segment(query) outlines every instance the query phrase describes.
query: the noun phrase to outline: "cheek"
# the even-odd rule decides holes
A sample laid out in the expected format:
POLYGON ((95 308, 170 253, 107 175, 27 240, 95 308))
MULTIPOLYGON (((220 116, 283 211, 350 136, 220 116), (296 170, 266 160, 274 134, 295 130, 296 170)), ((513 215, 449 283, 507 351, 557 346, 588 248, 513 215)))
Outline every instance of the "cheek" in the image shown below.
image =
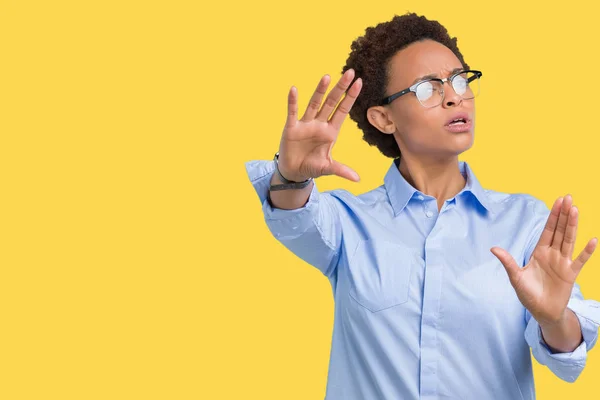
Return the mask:
POLYGON ((406 128, 404 132, 412 143, 433 143, 440 134, 440 115, 437 114, 434 109, 426 109, 422 107, 413 111, 405 117, 406 124, 405 125, 406 128))
POLYGON ((422 130, 428 126, 426 111, 423 107, 416 103, 416 98, 414 102, 405 101, 401 106, 396 109, 394 115, 396 124, 400 133, 406 135, 413 136, 414 132, 417 131, 422 130))

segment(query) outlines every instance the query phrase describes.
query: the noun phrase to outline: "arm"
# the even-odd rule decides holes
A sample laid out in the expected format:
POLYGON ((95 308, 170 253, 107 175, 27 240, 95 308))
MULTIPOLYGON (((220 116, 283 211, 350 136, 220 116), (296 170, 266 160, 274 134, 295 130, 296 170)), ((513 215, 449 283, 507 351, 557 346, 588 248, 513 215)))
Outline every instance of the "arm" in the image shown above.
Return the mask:
MULTIPOLYGON (((270 191, 270 185, 283 183, 275 172, 276 166, 274 161, 253 161, 246 163, 248 175, 262 203, 266 222, 273 235, 291 251, 329 277, 334 273, 340 251, 342 240, 342 229, 335 198, 327 193, 320 194, 313 180, 306 188, 270 191)), ((288 180, 299 182, 324 175, 335 175, 358 182, 358 174, 350 168, 332 159, 331 150, 337 138, 341 126, 360 91, 362 82, 359 77, 351 86, 354 75, 354 70, 347 70, 329 94, 321 108, 322 100, 329 84, 329 76, 325 75, 319 83, 302 118, 298 120, 298 100, 296 88, 292 87, 288 95, 288 116, 280 143, 278 164, 280 173, 288 180)))
POLYGON ((578 219, 578 210, 572 206, 571 196, 557 199, 551 211, 540 201, 534 203, 534 224, 529 242, 526 247, 523 269, 504 249, 492 248, 492 252, 498 257, 505 267, 514 288, 525 309, 525 319, 526 323, 525 338, 532 350, 533 355, 540 364, 547 365, 554 374, 566 381, 571 382, 575 381, 582 371, 587 358, 587 353, 596 343, 600 322, 599 303, 589 300, 584 300, 579 287, 575 281, 584 264, 589 260, 597 245, 597 239, 590 240, 584 249, 575 260, 571 259, 575 242, 578 219))
POLYGON ((329 277, 333 274, 336 266, 342 239, 342 232, 334 198, 327 193, 319 193, 316 184, 312 183, 309 187, 311 188, 307 199, 302 206, 294 209, 277 208, 269 200, 269 187, 275 171, 274 161, 260 161, 247 161, 246 168, 248 176, 259 197, 266 223, 273 236, 292 252, 305 261, 319 269, 323 274, 329 277))
POLYGON ((600 323, 600 303, 592 300, 584 300, 579 285, 575 283, 567 308, 567 314, 572 316, 570 324, 566 329, 555 334, 559 336, 548 339, 554 341, 550 345, 546 340, 546 333, 542 331, 540 324, 534 319, 527 309, 525 318, 527 325, 525 333, 525 337, 532 350, 534 357, 540 364, 545 365, 557 376, 566 382, 574 382, 582 372, 587 360, 587 354, 597 342, 600 323), (570 340, 570 349, 560 349, 561 342, 570 340), (579 341, 574 348, 570 338, 579 336, 579 341))

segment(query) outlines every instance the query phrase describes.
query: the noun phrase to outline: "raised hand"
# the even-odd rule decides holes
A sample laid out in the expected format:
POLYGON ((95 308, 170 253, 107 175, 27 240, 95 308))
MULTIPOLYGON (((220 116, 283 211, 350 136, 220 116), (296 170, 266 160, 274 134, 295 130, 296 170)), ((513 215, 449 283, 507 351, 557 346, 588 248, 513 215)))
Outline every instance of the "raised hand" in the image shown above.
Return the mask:
POLYGON ((571 195, 556 200, 539 241, 528 263, 524 268, 520 268, 512 256, 506 251, 495 246, 490 250, 503 264, 520 301, 525 306, 540 325, 551 325, 561 321, 564 316, 574 283, 582 268, 592 255, 598 243, 596 238, 591 239, 576 259, 572 259, 578 224, 578 210, 572 203, 571 195))
POLYGON ((348 69, 328 95, 323 105, 321 104, 330 82, 330 75, 325 75, 320 81, 302 118, 298 121, 298 94, 295 87, 291 88, 288 97, 288 116, 281 140, 279 151, 279 170, 286 179, 294 181, 304 181, 310 177, 314 178, 324 175, 336 175, 354 181, 360 180, 358 175, 352 168, 332 159, 331 152, 339 133, 342 124, 355 101, 362 86, 362 82, 359 77, 348 90, 354 78, 354 70, 348 69))

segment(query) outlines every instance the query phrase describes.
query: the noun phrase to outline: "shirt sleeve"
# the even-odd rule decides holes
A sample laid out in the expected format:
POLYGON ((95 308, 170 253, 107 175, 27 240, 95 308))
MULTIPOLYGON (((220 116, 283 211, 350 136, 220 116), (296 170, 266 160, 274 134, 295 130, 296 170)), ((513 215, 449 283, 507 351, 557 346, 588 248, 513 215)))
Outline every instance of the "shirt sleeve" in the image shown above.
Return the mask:
MULTIPOLYGON (((541 329, 537 321, 533 318, 529 311, 525 310, 526 327, 525 338, 530 347, 535 358, 540 364, 545 365, 558 377, 568 382, 574 382, 581 373, 586 363, 587 353, 595 344, 598 338, 598 330, 600 323, 600 302, 584 299, 579 285, 575 282, 567 307, 573 311, 577 317, 581 326, 583 341, 574 351, 567 353, 553 353, 544 341, 541 333, 541 329)), ((523 261, 523 266, 527 264, 541 236, 550 212, 545 203, 535 198, 533 204, 533 224, 532 233, 526 246, 523 261)))
POLYGON ((533 226, 529 229, 532 233, 530 236, 524 252, 523 266, 527 265, 532 254, 538 242, 545 227, 546 223, 551 211, 544 202, 536 198, 532 198, 533 200, 532 206, 533 218, 533 226))
POLYGON ((332 277, 339 258, 342 239, 342 231, 338 211, 335 204, 337 200, 328 193, 320 193, 315 182, 307 202, 303 207, 292 210, 279 209, 272 206, 268 197, 270 182, 276 166, 273 161, 254 160, 246 162, 245 166, 249 178, 259 198, 266 223, 273 236, 287 248, 300 258, 321 271, 325 276, 332 277))
POLYGON ((558 377, 568 382, 574 382, 582 372, 586 362, 587 356, 587 352, 593 348, 598 339, 598 332, 600 324, 600 303, 593 300, 585 300, 581 292, 579 285, 575 283, 567 307, 573 311, 577 317, 581 326, 583 341, 574 351, 567 353, 553 353, 543 340, 540 326, 530 313, 526 309, 526 320, 527 324, 525 332, 525 338, 530 347, 535 358, 540 364, 545 365, 558 377))

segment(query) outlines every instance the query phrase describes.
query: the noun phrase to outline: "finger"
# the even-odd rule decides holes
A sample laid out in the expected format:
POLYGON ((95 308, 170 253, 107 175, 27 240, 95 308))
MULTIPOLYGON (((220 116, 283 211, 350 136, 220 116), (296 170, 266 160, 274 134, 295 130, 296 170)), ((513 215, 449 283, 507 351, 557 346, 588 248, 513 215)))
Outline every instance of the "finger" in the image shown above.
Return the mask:
POLYGON ((328 95, 321 109, 318 113, 316 119, 323 122, 327 122, 330 115, 338 103, 342 96, 349 86, 352 81, 354 77, 354 70, 349 68, 342 76, 336 85, 331 91, 328 95))
POLYGON ((309 121, 315 118, 321 106, 322 100, 325 94, 330 83, 330 76, 327 74, 322 77, 317 86, 310 100, 306 110, 302 118, 303 121, 309 121))
POLYGON ((330 121, 335 128, 340 129, 342 124, 347 116, 359 93, 362 87, 362 79, 358 78, 350 88, 347 92, 343 99, 333 114, 330 121))
POLYGON ((497 247, 492 247, 490 250, 502 263, 509 277, 509 279, 514 288, 516 286, 520 278, 522 270, 512 256, 505 250, 501 248, 497 247))
POLYGON ((580 274, 579 273, 585 264, 590 258, 594 252, 597 246, 598 242, 598 238, 592 238, 588 243, 579 255, 577 259, 571 264, 571 267, 576 274, 580 274))
POLYGON ((578 210, 576 206, 572 206, 569 213, 567 225, 561 249, 561 254, 565 257, 572 258, 572 256, 576 239, 578 222, 578 210))
POLYGON ((328 168, 323 172, 327 175, 336 175, 343 178, 356 182, 358 182, 360 179, 359 175, 352 168, 337 161, 333 160, 328 168))
POLYGON ((538 245, 549 246, 552 244, 552 241, 559 217, 563 201, 563 197, 559 197, 555 202, 553 206, 539 241, 538 245))
POLYGON ((564 197, 564 198, 557 224, 552 241, 551 247, 557 250, 560 250, 562 245, 563 240, 567 224, 568 216, 571 208, 572 202, 572 196, 568 195, 564 197))
POLYGON ((295 125, 297 123, 298 109, 298 101, 297 90, 295 86, 292 86, 288 94, 288 114, 287 118, 286 125, 290 127, 295 125))

